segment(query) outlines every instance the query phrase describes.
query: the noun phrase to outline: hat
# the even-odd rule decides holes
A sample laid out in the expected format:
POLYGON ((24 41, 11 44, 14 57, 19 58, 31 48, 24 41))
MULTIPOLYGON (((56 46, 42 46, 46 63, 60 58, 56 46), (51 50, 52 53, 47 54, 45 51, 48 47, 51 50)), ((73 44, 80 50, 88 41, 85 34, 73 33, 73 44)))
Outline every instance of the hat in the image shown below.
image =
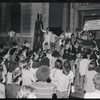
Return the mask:
POLYGON ((16 71, 15 69, 12 74, 13 80, 22 74, 22 70, 21 69, 17 69, 16 67, 16 71))
POLYGON ((36 72, 36 76, 39 81, 45 81, 49 78, 50 72, 50 71, 49 67, 45 65, 41 65, 36 72))

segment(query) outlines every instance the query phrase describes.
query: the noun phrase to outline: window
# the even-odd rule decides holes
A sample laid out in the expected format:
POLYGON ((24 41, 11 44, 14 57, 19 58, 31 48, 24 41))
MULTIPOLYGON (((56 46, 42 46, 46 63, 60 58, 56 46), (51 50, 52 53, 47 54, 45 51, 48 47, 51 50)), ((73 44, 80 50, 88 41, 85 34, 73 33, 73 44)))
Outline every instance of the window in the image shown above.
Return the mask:
POLYGON ((10 10, 10 17, 9 15, 10 19, 10 28, 17 33, 20 33, 21 29, 21 7, 19 3, 13 3, 9 6, 10 10))

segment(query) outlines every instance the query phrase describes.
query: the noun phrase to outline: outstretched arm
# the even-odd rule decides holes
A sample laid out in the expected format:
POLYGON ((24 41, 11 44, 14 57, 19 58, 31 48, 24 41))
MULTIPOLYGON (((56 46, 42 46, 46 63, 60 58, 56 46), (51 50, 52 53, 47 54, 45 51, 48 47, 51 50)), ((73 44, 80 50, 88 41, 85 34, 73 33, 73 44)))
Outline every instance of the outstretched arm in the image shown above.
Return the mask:
POLYGON ((46 31, 42 29, 42 26, 40 24, 40 28, 43 33, 46 33, 46 31))

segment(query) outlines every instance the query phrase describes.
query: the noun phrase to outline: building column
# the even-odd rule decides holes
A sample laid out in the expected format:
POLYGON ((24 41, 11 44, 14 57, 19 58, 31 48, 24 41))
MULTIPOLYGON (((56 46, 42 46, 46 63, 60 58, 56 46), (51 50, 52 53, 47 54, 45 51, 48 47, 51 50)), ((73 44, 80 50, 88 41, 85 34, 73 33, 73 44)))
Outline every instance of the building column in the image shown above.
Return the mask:
POLYGON ((66 31, 67 28, 70 28, 70 3, 63 3, 63 11, 62 24, 62 30, 65 31, 66 31))
POLYGON ((75 14, 74 25, 74 32, 76 28, 80 28, 78 26, 78 10, 75 10, 75 14))

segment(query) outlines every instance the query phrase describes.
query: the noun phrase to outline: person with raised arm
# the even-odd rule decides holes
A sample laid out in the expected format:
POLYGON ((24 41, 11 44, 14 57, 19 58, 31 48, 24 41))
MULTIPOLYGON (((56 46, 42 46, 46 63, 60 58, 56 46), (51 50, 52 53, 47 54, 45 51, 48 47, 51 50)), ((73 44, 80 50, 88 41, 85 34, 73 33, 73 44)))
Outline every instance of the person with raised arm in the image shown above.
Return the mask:
POLYGON ((41 30, 44 34, 44 40, 42 44, 43 46, 43 51, 45 48, 45 44, 48 44, 48 49, 50 49, 50 43, 51 31, 50 33, 49 28, 48 26, 45 31, 44 29, 43 31, 42 26, 40 26, 41 30))

